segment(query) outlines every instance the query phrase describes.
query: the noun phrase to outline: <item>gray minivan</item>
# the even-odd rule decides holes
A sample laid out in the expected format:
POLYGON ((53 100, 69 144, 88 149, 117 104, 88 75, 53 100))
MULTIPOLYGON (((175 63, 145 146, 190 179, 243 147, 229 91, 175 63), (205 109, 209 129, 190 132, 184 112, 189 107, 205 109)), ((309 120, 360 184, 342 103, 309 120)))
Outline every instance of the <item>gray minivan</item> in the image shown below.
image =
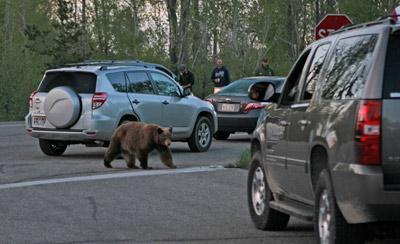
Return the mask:
POLYGON ((248 178, 248 199, 250 214, 256 227, 265 230, 281 230, 285 228, 291 215, 307 220, 314 221, 317 243, 362 243, 383 226, 399 226, 391 223, 400 221, 400 30, 400 25, 389 19, 346 27, 324 39, 314 42, 303 51, 287 77, 280 94, 275 93, 274 84, 266 82, 255 83, 249 90, 249 96, 257 101, 272 102, 265 110, 264 116, 260 118, 251 143, 252 160, 248 178))
POLYGON ((25 119, 27 131, 30 135, 39 139, 40 148, 46 155, 57 156, 63 154, 69 144, 83 144, 87 146, 107 146, 115 130, 119 125, 132 121, 138 121, 157 124, 164 127, 173 126, 172 140, 187 142, 191 150, 197 152, 203 152, 208 150, 212 142, 212 136, 219 126, 213 106, 192 95, 186 91, 173 79, 174 75, 161 65, 145 63, 140 61, 101 61, 97 62, 92 60, 84 63, 66 65, 46 72, 37 90, 31 94, 29 112, 25 119))

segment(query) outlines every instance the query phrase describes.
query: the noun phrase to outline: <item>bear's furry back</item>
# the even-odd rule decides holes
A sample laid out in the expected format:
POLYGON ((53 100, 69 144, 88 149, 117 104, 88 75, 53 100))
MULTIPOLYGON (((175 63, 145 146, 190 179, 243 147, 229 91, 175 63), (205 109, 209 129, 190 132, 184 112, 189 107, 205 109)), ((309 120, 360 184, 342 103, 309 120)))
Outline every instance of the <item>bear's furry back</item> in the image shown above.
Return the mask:
POLYGON ((144 150, 148 152, 152 151, 157 146, 158 134, 158 129, 163 127, 153 124, 147 124, 140 122, 131 122, 121 126, 117 128, 111 140, 117 139, 123 149, 134 152, 136 152, 144 150))

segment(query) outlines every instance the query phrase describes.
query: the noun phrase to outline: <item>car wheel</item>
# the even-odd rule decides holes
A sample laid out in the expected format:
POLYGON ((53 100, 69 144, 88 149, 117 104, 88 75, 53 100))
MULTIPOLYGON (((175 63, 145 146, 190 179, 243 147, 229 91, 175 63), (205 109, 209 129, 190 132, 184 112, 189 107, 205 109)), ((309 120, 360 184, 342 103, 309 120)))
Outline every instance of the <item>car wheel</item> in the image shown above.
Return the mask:
POLYGON ((252 158, 251 165, 249 170, 248 179, 248 185, 247 189, 248 203, 251 217, 254 224, 257 229, 266 230, 284 230, 288 223, 290 216, 284 213, 278 211, 269 207, 269 202, 273 200, 272 193, 267 183, 266 176, 261 164, 261 152, 256 152, 252 158))
POLYGON ((43 153, 49 156, 58 156, 62 155, 65 151, 68 145, 61 141, 55 141, 43 139, 39 139, 39 144, 41 149, 43 153))
POLYGON ((228 140, 226 139, 230 136, 230 132, 218 131, 214 134, 214 136, 213 137, 218 140, 228 140))
POLYGON ((364 243, 362 235, 361 225, 348 224, 337 205, 332 185, 328 171, 325 168, 320 174, 316 189, 314 227, 316 233, 317 243, 326 244, 355 244, 364 243))
POLYGON ((212 142, 212 129, 210 120, 206 117, 200 117, 197 121, 191 136, 188 141, 189 148, 194 152, 203 152, 207 151, 210 147, 212 142))

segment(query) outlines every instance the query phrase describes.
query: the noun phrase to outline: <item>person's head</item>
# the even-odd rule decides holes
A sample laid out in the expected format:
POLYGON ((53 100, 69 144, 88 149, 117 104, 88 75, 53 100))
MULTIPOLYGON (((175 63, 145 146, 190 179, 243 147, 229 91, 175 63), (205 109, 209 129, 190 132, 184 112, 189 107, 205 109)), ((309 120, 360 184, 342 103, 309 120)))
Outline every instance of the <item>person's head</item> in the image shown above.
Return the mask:
POLYGON ((221 68, 222 66, 222 59, 217 59, 216 63, 218 68, 221 68))
POLYGON ((266 58, 265 57, 262 61, 262 65, 264 68, 268 66, 268 59, 266 58))
POLYGON ((180 64, 178 67, 179 72, 184 73, 186 72, 186 66, 184 64, 180 64))

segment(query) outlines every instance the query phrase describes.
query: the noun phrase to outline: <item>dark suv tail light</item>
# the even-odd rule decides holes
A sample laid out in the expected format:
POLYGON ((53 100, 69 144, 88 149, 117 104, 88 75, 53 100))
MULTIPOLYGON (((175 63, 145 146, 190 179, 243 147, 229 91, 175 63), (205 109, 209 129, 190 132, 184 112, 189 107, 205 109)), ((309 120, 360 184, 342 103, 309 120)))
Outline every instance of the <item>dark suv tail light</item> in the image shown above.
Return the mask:
POLYGON ((381 108, 382 106, 381 101, 373 100, 361 100, 359 105, 357 118, 356 127, 355 137, 357 142, 360 155, 358 163, 368 165, 377 165, 381 164, 381 108))
POLYGON ((104 104, 107 99, 108 95, 107 93, 94 93, 92 100, 92 109, 94 110, 99 108, 104 104))
POLYGON ((29 101, 30 108, 34 107, 33 106, 33 98, 37 92, 38 91, 33 91, 35 92, 32 92, 30 96, 29 101))
POLYGON ((260 103, 254 102, 250 102, 246 105, 245 110, 246 111, 248 111, 254 109, 260 109, 265 107, 268 103, 260 103))

